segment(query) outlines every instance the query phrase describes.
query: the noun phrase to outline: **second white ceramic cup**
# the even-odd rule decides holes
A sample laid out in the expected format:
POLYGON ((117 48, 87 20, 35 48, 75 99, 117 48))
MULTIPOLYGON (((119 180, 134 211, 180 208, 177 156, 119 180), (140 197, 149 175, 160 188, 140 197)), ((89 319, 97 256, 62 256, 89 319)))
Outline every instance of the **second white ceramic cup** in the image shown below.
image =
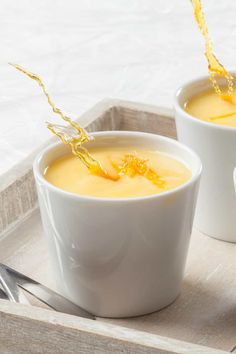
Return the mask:
POLYGON ((68 148, 61 144, 55 144, 45 149, 35 160, 34 169, 43 223, 49 246, 50 256, 59 291, 83 308, 95 315, 109 317, 120 317, 135 316, 152 312, 170 304, 179 294, 182 280, 191 232, 199 181, 201 170, 201 163, 196 154, 178 142, 158 135, 135 132, 102 132, 94 134, 96 140, 89 146, 136 146, 160 151, 171 155, 181 160, 188 166, 192 173, 190 180, 177 188, 161 194, 134 198, 102 198, 72 194, 58 188, 47 182, 44 176, 45 169, 56 159, 68 153, 68 148))
POLYGON ((192 116, 185 111, 184 106, 187 101, 199 93, 211 89, 211 83, 208 77, 200 78, 185 85, 177 91, 174 105, 178 139, 194 150, 199 156, 203 165, 203 170, 200 187, 195 219, 195 226, 204 233, 215 238, 226 241, 236 242, 236 201, 232 176, 234 168, 236 164, 236 128, 229 127, 206 122, 192 116))

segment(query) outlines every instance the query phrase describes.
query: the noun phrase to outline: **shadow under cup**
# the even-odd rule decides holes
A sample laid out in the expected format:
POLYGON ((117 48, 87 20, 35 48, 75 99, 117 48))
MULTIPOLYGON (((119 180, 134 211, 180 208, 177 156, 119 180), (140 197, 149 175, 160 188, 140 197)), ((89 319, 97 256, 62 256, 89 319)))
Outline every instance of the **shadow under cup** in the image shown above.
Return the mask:
MULTIPOLYGON (((218 239, 231 242, 236 242, 236 199, 234 190, 233 175, 233 171, 236 164, 236 128, 216 124, 204 121, 194 117, 185 111, 184 106, 187 101, 199 93, 212 89, 212 85, 208 76, 188 83, 178 90, 175 99, 174 108, 178 139, 196 152, 202 161, 203 169, 194 224, 201 232, 218 239)), ((224 80, 219 80, 219 85, 225 85, 224 80)))
POLYGON ((201 163, 196 154, 178 142, 171 139, 152 134, 137 132, 101 132, 94 133, 95 139, 89 146, 135 146, 155 150, 169 154, 184 162, 192 172, 192 177, 185 183, 177 188, 161 194, 134 198, 102 198, 76 195, 62 190, 48 183, 43 176, 46 167, 54 160, 68 153, 68 149, 63 144, 57 144, 50 146, 40 153, 34 164, 34 172, 36 181, 43 224, 49 247, 50 259, 59 291, 74 302, 95 315, 107 317, 125 317, 146 314, 160 309, 171 303, 179 295, 185 264, 191 231, 201 169, 201 163))

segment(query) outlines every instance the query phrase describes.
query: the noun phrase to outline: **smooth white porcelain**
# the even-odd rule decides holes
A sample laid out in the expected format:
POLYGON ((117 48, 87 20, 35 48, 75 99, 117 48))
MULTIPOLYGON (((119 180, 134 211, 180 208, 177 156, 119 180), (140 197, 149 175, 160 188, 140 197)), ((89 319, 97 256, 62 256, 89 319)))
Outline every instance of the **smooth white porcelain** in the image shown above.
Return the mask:
POLYGON ((34 170, 37 186, 41 212, 45 233, 47 237, 52 264, 59 291, 77 304, 96 315, 107 317, 121 317, 134 316, 149 313, 160 309, 171 303, 179 295, 191 232, 201 170, 201 163, 197 155, 188 148, 176 141, 156 135, 138 132, 100 132, 94 134, 96 140, 89 145, 119 145, 142 146, 164 152, 176 157, 184 162, 192 170, 192 177, 188 182, 175 189, 162 194, 144 197, 116 199, 76 195, 56 188, 45 180, 43 173, 46 167, 55 159, 67 153, 67 147, 61 144, 55 144, 42 151, 35 161, 34 170))
POLYGON ((236 193, 236 168, 235 166, 233 173, 233 178, 235 191, 236 193))
POLYGON ((174 105, 178 139, 194 150, 199 156, 203 165, 203 170, 200 187, 195 219, 194 223, 199 230, 208 235, 224 241, 236 242, 236 201, 232 176, 234 167, 236 166, 236 128, 209 123, 193 117, 184 111, 184 105, 188 99, 201 92, 211 88, 211 83, 207 76, 198 80, 188 83, 178 90, 176 96, 174 105))

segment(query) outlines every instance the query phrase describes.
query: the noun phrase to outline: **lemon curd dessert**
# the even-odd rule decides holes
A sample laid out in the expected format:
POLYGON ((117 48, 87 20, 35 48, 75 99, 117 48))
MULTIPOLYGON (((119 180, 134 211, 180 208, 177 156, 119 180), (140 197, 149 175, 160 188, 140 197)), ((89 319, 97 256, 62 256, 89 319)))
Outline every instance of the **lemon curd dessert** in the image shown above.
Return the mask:
POLYGON ((49 130, 61 140, 66 145, 70 148, 72 154, 60 158, 51 163, 47 168, 44 174, 47 181, 56 186, 66 191, 81 195, 116 198, 133 197, 143 196, 161 193, 177 187, 184 183, 191 178, 191 173, 187 166, 176 158, 154 150, 137 148, 129 146, 125 147, 111 146, 87 149, 84 144, 94 139, 87 132, 74 121, 63 113, 54 103, 40 77, 18 65, 11 64, 18 70, 37 82, 46 97, 48 102, 54 113, 58 114, 63 121, 67 123, 67 126, 47 123, 49 130))
POLYGON ((175 188, 189 180, 191 176, 190 170, 181 162, 171 156, 156 151, 127 147, 104 147, 91 149, 90 152, 102 165, 111 175, 115 175, 119 169, 119 180, 113 180, 93 174, 74 155, 69 155, 58 159, 51 163, 46 170, 44 175, 47 181, 54 185, 66 191, 82 195, 113 198, 137 197, 161 193, 168 190, 175 188), (131 161, 138 155, 139 163, 139 168, 133 168, 131 161))
POLYGON ((213 52, 212 43, 209 36, 207 24, 206 24, 202 7, 200 0, 192 0, 195 18, 205 41, 205 55, 208 62, 209 78, 212 83, 212 89, 201 93, 191 98, 185 105, 185 110, 191 115, 207 122, 232 127, 236 127, 236 93, 234 89, 234 78, 219 61, 213 52), (224 78, 226 84, 221 86, 219 84, 217 80, 218 77, 224 78))

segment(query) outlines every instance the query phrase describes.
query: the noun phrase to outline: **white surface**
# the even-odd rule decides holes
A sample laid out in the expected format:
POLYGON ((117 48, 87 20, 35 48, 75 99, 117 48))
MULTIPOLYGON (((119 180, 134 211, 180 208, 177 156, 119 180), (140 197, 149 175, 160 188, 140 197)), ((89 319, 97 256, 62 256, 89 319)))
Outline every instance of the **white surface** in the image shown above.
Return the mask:
POLYGON ((175 111, 177 134, 179 140, 194 150, 200 156, 203 166, 203 170, 195 218, 195 226, 202 232, 208 235, 225 241, 236 242, 236 217, 236 202, 233 178, 233 171, 236 165, 236 130, 235 128, 209 123, 199 119, 193 118, 183 110, 184 103, 196 94, 200 93, 201 91, 209 89, 211 84, 207 78, 189 84, 183 87, 175 101, 175 111))
MULTIPOLYGON (((57 104, 72 116, 77 117, 95 103, 106 97, 114 97, 171 107, 174 90, 184 81, 206 73, 207 68, 203 53, 203 41, 193 19, 192 7, 189 0, 73 0, 42 0, 38 1, 26 0, 0 0, 0 112, 1 116, 0 143, 0 174, 7 170, 45 140, 49 135, 43 121, 55 119, 37 85, 8 65, 7 62, 16 62, 41 75, 57 104)), ((203 0, 212 37, 218 55, 227 66, 235 67, 236 40, 235 21, 236 2, 232 0, 219 1, 211 0, 203 0)))
POLYGON ((67 152, 63 144, 53 145, 45 150, 36 160, 34 169, 43 224, 49 247, 50 257, 59 292, 69 298, 83 308, 97 316, 108 317, 125 317, 142 315, 156 311, 170 304, 179 295, 184 271, 191 231, 201 169, 201 163, 198 157, 190 150, 178 142, 167 138, 152 134, 140 133, 113 132, 107 133, 101 132, 96 134, 96 140, 92 145, 127 145, 127 140, 131 146, 145 145, 176 157, 184 162, 192 172, 192 177, 186 184, 162 194, 138 198, 125 198, 117 199, 81 196, 66 192, 53 186, 45 180, 43 174, 46 167, 56 158, 63 156, 67 152))

